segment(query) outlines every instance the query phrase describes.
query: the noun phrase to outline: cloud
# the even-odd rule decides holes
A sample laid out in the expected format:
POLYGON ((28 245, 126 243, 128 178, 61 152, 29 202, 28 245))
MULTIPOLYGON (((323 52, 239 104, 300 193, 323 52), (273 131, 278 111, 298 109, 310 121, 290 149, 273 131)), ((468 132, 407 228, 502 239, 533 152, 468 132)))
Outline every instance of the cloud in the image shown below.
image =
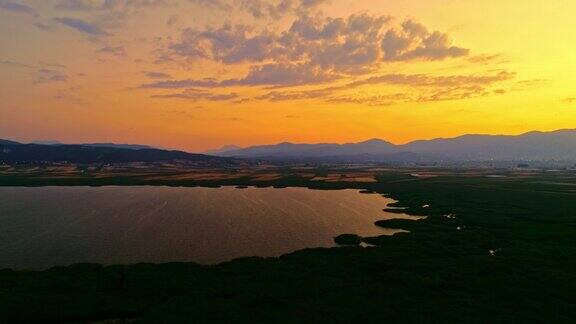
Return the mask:
MULTIPOLYGON (((452 46, 447 34, 436 31, 432 32, 422 25, 410 20, 403 23, 398 27, 393 25, 391 17, 360 14, 342 18, 325 18, 302 16, 294 20, 290 27, 280 32, 264 28, 259 30, 251 26, 226 24, 220 27, 201 30, 190 28, 183 30, 179 40, 169 44, 167 51, 162 52, 163 59, 207 60, 227 65, 251 63, 250 73, 239 80, 227 80, 220 82, 211 82, 211 86, 257 85, 285 86, 324 82, 337 79, 345 75, 360 75, 375 71, 383 64, 399 61, 426 60, 441 60, 468 55, 469 50, 461 47, 452 46)), ((203 82, 190 80, 195 86, 202 86, 203 82)))
POLYGON ((171 75, 163 72, 148 71, 150 72, 145 72, 145 75, 150 78, 155 79, 164 79, 171 78, 171 75))
POLYGON ((275 3, 270 1, 260 0, 240 0, 240 8, 248 12, 255 18, 265 18, 280 19, 285 14, 293 10, 294 1, 288 0, 283 0, 279 2, 275 3))
POLYGON ((423 74, 415 74, 411 75, 401 74, 389 74, 381 76, 373 77, 358 81, 348 84, 348 87, 355 87, 367 85, 390 84, 416 86, 439 86, 443 87, 474 84, 475 85, 485 85, 497 82, 510 80, 514 78, 516 74, 512 72, 502 71, 498 73, 490 75, 462 75, 440 76, 434 76, 423 74))
POLYGON ((334 94, 337 90, 342 88, 334 87, 329 88, 319 89, 312 90, 302 91, 272 91, 260 96, 256 97, 256 99, 261 100, 265 100, 274 102, 281 101, 287 101, 298 100, 311 99, 326 98, 334 94))
POLYGON ((0 60, 0 65, 11 66, 9 67, 26 68, 34 68, 34 66, 33 66, 15 61, 7 60, 0 60))
POLYGON ((193 87, 212 88, 220 87, 222 82, 209 78, 204 79, 198 79, 170 80, 166 80, 149 83, 141 85, 140 88, 157 89, 176 89, 193 87))
POLYGON ((1 3, 0 4, 0 9, 11 12, 29 15, 35 17, 39 16, 38 15, 35 9, 27 5, 14 2, 3 2, 1 3))
POLYGON ((411 20, 407 20, 401 26, 401 28, 388 30, 381 41, 381 46, 384 53, 384 59, 388 61, 404 61, 416 59, 433 60, 442 60, 448 58, 467 56, 469 53, 469 49, 453 46, 451 44, 448 34, 437 31, 430 32, 425 26, 411 20))
POLYGON ((220 10, 225 12, 236 11, 241 11, 250 14, 253 18, 260 19, 269 19, 278 20, 288 15, 305 15, 329 1, 325 0, 187 0, 196 5, 202 6, 212 10, 220 10))
POLYGON ((364 96, 360 95, 347 95, 331 97, 324 100, 328 103, 343 103, 363 105, 374 106, 388 106, 401 103, 418 102, 418 103, 457 100, 469 99, 487 96, 493 94, 500 95, 504 93, 497 91, 491 91, 480 85, 464 85, 445 88, 434 88, 424 91, 418 92, 385 94, 364 96))
POLYGON ((76 93, 80 90, 81 90, 81 87, 76 86, 72 86, 72 87, 65 88, 57 90, 54 96, 54 98, 60 101, 68 102, 69 103, 80 106, 84 106, 88 104, 88 102, 83 98, 76 93))
POLYGON ((175 26, 179 19, 178 15, 172 15, 167 19, 166 24, 166 25, 170 27, 175 26))
POLYGON ((194 87, 203 88, 213 88, 239 86, 260 86, 283 87, 310 84, 317 84, 332 81, 338 79, 338 75, 327 72, 317 67, 299 64, 286 63, 284 64, 266 64, 253 67, 245 77, 238 79, 228 79, 220 81, 211 78, 201 79, 167 80, 144 84, 139 87, 144 88, 170 89, 194 87))
MULTIPOLYGON (((142 85, 141 88, 171 89, 195 87, 200 88, 213 88, 237 86, 263 86, 282 87, 323 83, 340 79, 340 75, 330 74, 324 74, 323 70, 318 68, 314 71, 308 66, 290 64, 283 66, 273 64, 256 67, 244 79, 229 79, 221 81, 212 78, 200 79, 164 80, 142 85)), ((351 90, 362 86, 386 84, 395 85, 405 85, 415 87, 446 87, 464 85, 489 85, 515 78, 515 72, 502 71, 495 74, 487 75, 463 75, 435 76, 423 74, 388 74, 350 82, 342 86, 324 88, 319 90, 278 92, 273 91, 259 99, 271 99, 275 101, 282 100, 315 98, 342 90, 351 90)))
POLYGON ((55 28, 54 24, 48 24, 40 22, 35 22, 33 25, 39 29, 47 32, 51 32, 55 30, 55 28))
POLYGON ((281 63, 283 64, 269 64, 253 67, 247 76, 241 79, 235 80, 227 80, 231 85, 254 86, 273 86, 277 87, 284 86, 291 86, 322 83, 335 80, 339 78, 339 76, 329 71, 326 71, 318 67, 305 64, 281 63))
POLYGON ((73 29, 87 35, 96 37, 110 35, 107 33, 98 26, 80 19, 75 18, 63 17, 54 18, 55 21, 63 25, 73 29))
POLYGON ((122 57, 126 56, 126 51, 124 47, 122 46, 106 46, 97 50, 97 53, 113 55, 115 56, 122 57))
POLYGON ((493 64, 500 64, 505 63, 507 62, 503 55, 501 54, 478 54, 480 55, 476 55, 468 57, 468 62, 475 64, 480 64, 484 65, 493 64))
POLYGON ((103 10, 105 7, 109 7, 112 5, 110 4, 107 5, 104 1, 79 0, 78 0, 60 0, 55 6, 56 9, 64 10, 79 11, 103 10))
POLYGON ((218 94, 214 94, 203 90, 196 89, 190 88, 192 89, 187 89, 180 93, 167 94, 163 95, 155 95, 151 96, 152 98, 171 99, 175 98, 196 101, 204 100, 207 101, 228 101, 239 98, 239 95, 236 93, 218 94))
POLYGON ((502 71, 496 74, 482 75, 465 75, 435 76, 420 74, 409 75, 403 74, 391 74, 359 80, 342 85, 310 90, 290 91, 272 91, 257 97, 255 99, 275 102, 279 101, 319 99, 329 103, 361 103, 375 106, 388 105, 399 100, 411 102, 422 102, 465 99, 492 94, 502 94, 506 92, 502 89, 489 91, 489 87, 497 83, 513 79, 516 74, 506 71, 502 71), (410 95, 406 94, 402 96, 398 94, 383 94, 366 96, 352 95, 338 95, 339 92, 351 91, 366 86, 384 84, 395 86, 409 86, 413 88, 410 95))
POLYGON ((94 37, 109 35, 106 30, 121 28, 126 25, 126 21, 136 13, 143 9, 165 7, 177 5, 174 0, 59 0, 53 8, 60 11, 77 12, 85 14, 89 14, 91 18, 89 22, 74 18, 58 18, 62 24, 94 37))
POLYGON ((91 11, 114 10, 135 9, 139 9, 149 7, 157 7, 172 6, 176 4, 168 0, 60 0, 55 6, 56 9, 73 11, 91 11))
POLYGON ((69 76, 64 72, 60 70, 50 69, 46 68, 42 68, 37 70, 37 75, 36 80, 32 83, 37 84, 39 84, 57 82, 63 82, 68 80, 69 76))
POLYGON ((358 104, 372 106, 388 106, 396 104, 399 100, 401 101, 408 100, 408 96, 403 93, 398 93, 396 94, 381 95, 361 96, 341 96, 328 98, 326 101, 328 103, 343 104, 358 104))
POLYGON ((229 1, 225 0, 188 0, 188 1, 197 5, 203 6, 214 9, 219 9, 224 11, 228 11, 232 10, 233 6, 232 5, 229 1))

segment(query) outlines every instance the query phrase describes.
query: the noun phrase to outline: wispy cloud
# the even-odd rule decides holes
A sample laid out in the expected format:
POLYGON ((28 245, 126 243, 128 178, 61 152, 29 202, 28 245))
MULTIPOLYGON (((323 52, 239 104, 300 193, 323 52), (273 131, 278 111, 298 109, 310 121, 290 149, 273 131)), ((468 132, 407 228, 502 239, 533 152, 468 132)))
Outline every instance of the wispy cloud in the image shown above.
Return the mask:
POLYGON ((28 15, 35 17, 39 16, 38 15, 35 9, 27 5, 21 3, 11 2, 0 2, 0 9, 11 12, 16 13, 28 15))
POLYGON ((437 76, 421 74, 410 75, 402 74, 391 74, 368 78, 352 82, 339 86, 333 86, 319 89, 292 91, 272 91, 257 97, 255 99, 275 102, 279 101, 319 99, 329 103, 346 103, 367 104, 373 106, 390 105, 399 101, 424 102, 450 100, 457 100, 489 95, 506 93, 503 89, 490 90, 490 86, 502 82, 508 81, 516 78, 513 72, 502 71, 496 74, 476 75, 461 75, 437 76), (366 96, 342 94, 339 93, 357 89, 362 87, 385 84, 393 86, 407 86, 414 88, 408 93, 402 93, 371 95, 366 96))
POLYGON ((34 80, 34 84, 39 84, 57 82, 63 82, 68 80, 69 76, 64 72, 60 70, 44 68, 40 68, 42 69, 37 70, 37 76, 35 82, 34 80))
POLYGON ((144 73, 147 77, 154 79, 164 79, 171 78, 171 75, 167 73, 154 71, 148 71, 144 73))
POLYGON ((515 73, 507 71, 502 71, 498 73, 489 75, 461 75, 437 76, 422 74, 407 75, 405 74, 389 74, 381 76, 373 77, 366 79, 349 83, 347 87, 355 87, 367 85, 389 84, 417 86, 419 87, 426 86, 437 86, 446 87, 464 85, 484 85, 502 81, 510 80, 515 78, 515 73))
POLYGON ((77 18, 63 17, 59 17, 54 19, 55 21, 65 26, 73 29, 84 34, 97 37, 110 35, 100 27, 95 24, 77 18))
POLYGON ((150 7, 162 7, 175 5, 175 1, 163 0, 60 0, 55 6, 56 9, 74 11, 92 11, 115 10, 121 10, 131 8, 140 9, 150 7))
POLYGON ((119 57, 123 57, 126 56, 126 49, 122 46, 106 46, 101 48, 96 51, 97 53, 111 55, 119 57))
POLYGON ((250 14, 253 18, 260 19, 272 19, 277 20, 289 15, 307 15, 328 1, 326 0, 187 0, 192 3, 212 10, 220 10, 224 12, 237 11, 241 11, 250 14))
POLYGON ((213 79, 195 79, 173 80, 166 80, 143 84, 141 88, 173 89, 180 88, 198 87, 203 88, 214 88, 238 86, 266 86, 283 87, 310 84, 317 84, 335 80, 341 77, 336 74, 329 71, 325 71, 317 67, 301 64, 284 63, 286 64, 268 64, 252 67, 249 73, 245 77, 238 79, 228 79, 220 81, 213 79))
POLYGON ((152 98, 171 99, 182 99, 194 101, 199 101, 203 100, 208 101, 227 101, 239 98, 239 94, 235 93, 217 94, 211 93, 205 90, 193 89, 187 89, 180 93, 176 93, 160 95, 155 95, 151 96, 152 98))
POLYGON ((34 66, 30 65, 15 61, 7 60, 0 60, 0 65, 8 66, 12 67, 23 68, 34 68, 34 66))

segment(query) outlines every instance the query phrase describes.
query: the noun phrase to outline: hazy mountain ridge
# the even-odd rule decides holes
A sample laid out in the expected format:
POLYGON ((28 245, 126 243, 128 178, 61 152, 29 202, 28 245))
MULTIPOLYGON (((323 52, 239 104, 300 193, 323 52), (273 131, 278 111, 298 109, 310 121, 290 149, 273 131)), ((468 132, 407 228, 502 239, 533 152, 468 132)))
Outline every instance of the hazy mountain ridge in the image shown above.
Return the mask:
MULTIPOLYGON (((154 147, 146 145, 134 144, 127 144, 105 143, 89 143, 69 144, 63 143, 59 141, 53 140, 37 140, 29 143, 29 144, 46 145, 54 146, 67 145, 77 145, 89 147, 98 147, 119 148, 130 149, 134 150, 147 149, 157 149, 154 147)), ((15 142, 13 143, 20 144, 24 144, 15 142)))
POLYGON ((179 151, 173 151, 154 149, 135 149, 112 147, 100 147, 80 145, 49 145, 27 144, 10 144, 3 140, 0 144, 0 161, 9 163, 18 162, 58 162, 81 163, 120 163, 143 162, 161 162, 182 161, 191 163, 212 164, 223 164, 234 163, 235 159, 222 157, 218 157, 199 154, 195 154, 179 151))
POLYGON ((19 145, 22 143, 14 142, 16 141, 6 140, 0 139, 0 145, 19 145))
POLYGON ((454 138, 441 138, 430 140, 420 140, 401 145, 395 145, 385 141, 376 139, 358 143, 340 144, 325 143, 321 144, 303 144, 283 143, 275 145, 256 146, 234 151, 223 152, 220 156, 248 158, 303 160, 310 159, 325 161, 344 162, 367 162, 410 161, 414 162, 435 161, 546 161, 553 160, 576 161, 576 130, 559 130, 551 132, 531 132, 516 136, 500 135, 465 135, 454 138))
POLYGON ((201 154, 212 155, 218 155, 227 152, 240 150, 243 148, 235 145, 227 145, 218 149, 206 150, 208 151, 201 152, 201 154))
POLYGON ((157 149, 157 148, 150 146, 146 145, 132 144, 125 144, 105 143, 88 143, 84 144, 78 144, 82 146, 97 147, 117 148, 126 149, 137 150, 148 149, 157 149))

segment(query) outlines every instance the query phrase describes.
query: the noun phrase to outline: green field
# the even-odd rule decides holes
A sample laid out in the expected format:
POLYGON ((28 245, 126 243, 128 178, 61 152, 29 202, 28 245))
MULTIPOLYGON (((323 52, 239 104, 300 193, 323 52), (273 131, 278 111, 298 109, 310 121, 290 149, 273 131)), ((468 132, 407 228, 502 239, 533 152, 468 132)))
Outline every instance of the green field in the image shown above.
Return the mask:
MULTIPOLYGON (((463 323, 527 322, 574 323, 576 319, 576 174, 568 172, 538 172, 527 174, 508 174, 497 178, 451 170, 450 174, 421 179, 402 171, 381 172, 377 175, 378 183, 329 183, 313 182, 288 173, 283 179, 267 183, 256 183, 246 180, 200 183, 206 185, 232 184, 241 185, 305 186, 328 189, 347 187, 361 188, 395 198, 402 213, 429 217, 420 221, 394 220, 378 222, 379 226, 404 229, 411 232, 391 236, 361 238, 370 247, 348 247, 304 250, 277 258, 246 258, 214 266, 202 266, 189 263, 104 266, 88 264, 59 267, 40 272, 0 270, 0 321, 123 321, 212 323, 317 323, 325 320, 334 323, 442 322, 463 323)), ((75 185, 138 184, 136 179, 74 182, 11 177, 0 177, 2 185, 75 185)), ((160 182, 164 185, 195 185, 199 183, 160 182)))

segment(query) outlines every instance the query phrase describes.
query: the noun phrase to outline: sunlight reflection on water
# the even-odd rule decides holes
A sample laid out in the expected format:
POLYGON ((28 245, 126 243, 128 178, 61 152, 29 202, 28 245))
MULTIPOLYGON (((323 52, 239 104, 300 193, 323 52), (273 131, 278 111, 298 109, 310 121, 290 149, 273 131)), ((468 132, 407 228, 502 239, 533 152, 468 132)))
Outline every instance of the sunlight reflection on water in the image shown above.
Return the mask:
POLYGON ((12 267, 37 269, 80 262, 112 264, 121 263, 189 261, 210 264, 245 256, 276 256, 303 248, 334 246, 332 237, 345 233, 353 233, 365 236, 392 234, 398 231, 378 228, 373 223, 377 220, 404 217, 381 211, 394 200, 377 195, 360 194, 358 190, 321 191, 304 188, 287 188, 283 189, 259 188, 236 189, 232 187, 213 188, 127 187, 79 187, 0 188, 0 268, 12 267))

